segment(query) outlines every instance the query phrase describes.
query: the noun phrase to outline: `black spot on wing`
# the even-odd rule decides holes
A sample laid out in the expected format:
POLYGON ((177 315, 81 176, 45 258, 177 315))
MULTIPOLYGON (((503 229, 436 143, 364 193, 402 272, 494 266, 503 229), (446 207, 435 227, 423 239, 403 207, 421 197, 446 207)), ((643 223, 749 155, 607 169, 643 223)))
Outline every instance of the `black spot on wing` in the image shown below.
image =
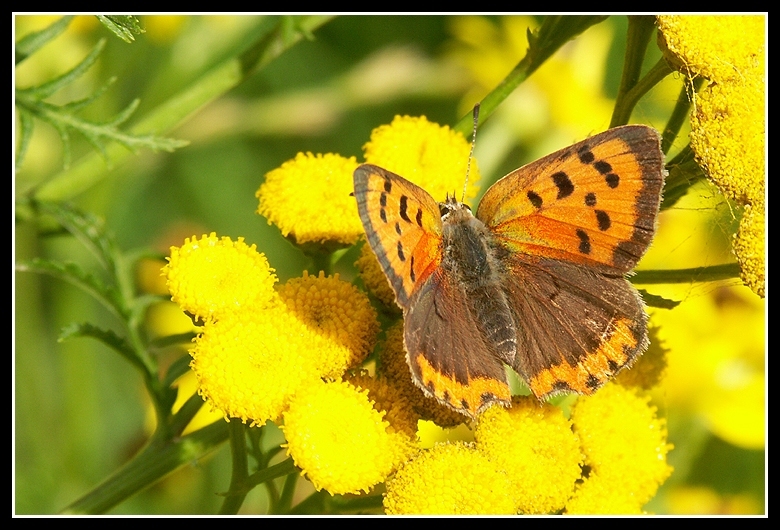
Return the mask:
POLYGON ((608 230, 611 226, 611 220, 609 215, 606 211, 600 210, 596 210, 595 212, 598 225, 600 230, 604 231, 608 230))
POLYGON ((534 192, 529 190, 527 193, 527 196, 529 200, 534 207, 538 209, 541 208, 542 204, 543 204, 543 200, 541 196, 534 192))
POLYGON ((591 250, 591 246, 588 234, 583 230, 577 228, 576 233, 577 237, 580 239, 579 250, 582 254, 590 254, 591 250))
POLYGON ((402 195, 399 202, 399 214, 401 218, 408 222, 412 222, 408 215, 407 211, 408 203, 408 196, 402 195))
POLYGON ((572 194, 574 190, 574 186, 572 182, 567 174, 563 172, 557 172, 551 177, 555 186, 557 187, 558 191, 557 199, 562 199, 572 194))

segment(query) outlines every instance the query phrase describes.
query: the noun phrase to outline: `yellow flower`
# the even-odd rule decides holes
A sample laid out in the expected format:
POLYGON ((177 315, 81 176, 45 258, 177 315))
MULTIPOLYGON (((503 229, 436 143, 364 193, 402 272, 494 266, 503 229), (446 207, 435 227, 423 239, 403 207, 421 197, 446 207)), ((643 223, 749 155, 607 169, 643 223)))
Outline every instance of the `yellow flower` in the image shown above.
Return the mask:
POLYGON ((660 44, 669 52, 664 55, 679 69, 684 73, 692 73, 710 79, 722 81, 741 76, 740 72, 755 65, 760 59, 759 55, 763 53, 765 34, 765 18, 761 16, 734 16, 730 15, 710 16, 675 16, 657 16, 660 44))
POLYGON ((350 195, 353 190, 353 173, 358 165, 354 157, 348 159, 334 154, 316 155, 299 153, 295 159, 285 162, 282 166, 267 173, 265 180, 256 193, 259 203, 257 212, 268 219, 268 223, 277 225, 283 234, 297 244, 325 244, 329 249, 354 244, 363 232, 354 199, 350 195))
POLYGON ((386 484, 387 490, 384 501, 385 511, 389 514, 437 514, 441 515, 472 514, 515 514, 511 480, 489 458, 472 446, 461 443, 449 444, 439 444, 428 450, 422 451, 398 471, 386 484))
POLYGON ((257 252, 255 245, 247 246, 240 237, 235 243, 228 237, 217 238, 215 232, 207 236, 187 238, 181 248, 171 247, 171 254, 163 271, 167 278, 167 284, 173 300, 184 310, 194 315, 196 319, 206 320, 220 318, 229 312, 243 309, 260 310, 275 297, 273 286, 277 280, 265 257, 257 252))
POLYGON ((658 488, 671 473, 672 469, 665 460, 671 446, 667 443, 666 422, 656 416, 656 409, 649 404, 649 398, 640 397, 637 393, 614 383, 608 383, 593 395, 579 397, 572 410, 571 418, 575 431, 579 436, 588 471, 587 477, 566 505, 566 513, 636 514, 642 512, 642 508, 655 494, 658 488))
POLYGON ((338 494, 367 492, 375 485, 385 480, 392 471, 409 456, 411 444, 408 435, 391 429, 382 412, 375 410, 366 390, 360 390, 348 383, 340 381, 326 382, 319 381, 308 385, 297 393, 284 417, 283 431, 287 440, 287 452, 317 490, 324 489, 332 494, 338 494))
POLYGON ((734 245, 734 250, 741 267, 743 281, 762 298, 765 294, 764 214, 766 198, 765 176, 766 143, 765 18, 760 16, 664 16, 658 18, 662 46, 669 61, 687 75, 705 77, 710 81, 695 96, 693 113, 691 117, 691 146, 701 167, 727 197, 746 207, 734 245))
POLYGON ((651 325, 648 330, 648 334, 650 341, 649 347, 630 368, 622 370, 617 376, 615 380, 618 384, 629 388, 633 387, 645 390, 649 390, 658 386, 664 377, 667 366, 667 357, 668 349, 663 346, 658 334, 659 331, 657 327, 651 325))
POLYGON ((358 374, 345 376, 345 381, 361 389, 367 390, 369 398, 373 401, 375 409, 386 412, 385 420, 389 423, 389 429, 407 434, 411 444, 417 441, 417 431, 418 415, 413 411, 411 403, 393 386, 383 377, 371 377, 365 370, 361 370, 358 374))
POLYGON ((318 381, 319 375, 311 364, 309 356, 304 354, 310 348, 309 335, 299 321, 281 307, 260 312, 245 311, 230 313, 218 321, 207 321, 191 352, 192 358, 191 367, 198 378, 200 394, 212 407, 222 411, 226 419, 232 417, 260 425, 269 420, 276 421, 297 391, 318 381))
POLYGON ((375 312, 366 295, 350 284, 340 280, 337 274, 332 277, 325 277, 322 271, 318 277, 310 276, 305 271, 303 277, 290 280, 279 289, 279 296, 291 314, 308 329, 311 341, 307 351, 311 353, 311 362, 323 377, 338 378, 349 368, 359 365, 373 349, 379 328, 375 312))
POLYGON ((552 513, 562 509, 574 490, 575 481, 580 480, 582 456, 578 437, 572 431, 570 422, 564 416, 560 408, 540 403, 533 397, 515 397, 509 410, 495 405, 486 410, 480 417, 475 433, 476 447, 506 472, 513 484, 511 489, 517 511, 526 514, 539 514, 552 513))
MULTIPOLYGON (((364 147, 364 154, 366 162, 385 168, 422 187, 437 201, 443 201, 448 194, 460 200, 462 195, 469 161, 470 145, 462 135, 445 126, 430 122, 424 117, 396 116, 390 125, 383 125, 373 130, 369 141, 364 147)), ((471 162, 465 199, 474 198, 479 190, 480 175, 475 159, 471 162)))

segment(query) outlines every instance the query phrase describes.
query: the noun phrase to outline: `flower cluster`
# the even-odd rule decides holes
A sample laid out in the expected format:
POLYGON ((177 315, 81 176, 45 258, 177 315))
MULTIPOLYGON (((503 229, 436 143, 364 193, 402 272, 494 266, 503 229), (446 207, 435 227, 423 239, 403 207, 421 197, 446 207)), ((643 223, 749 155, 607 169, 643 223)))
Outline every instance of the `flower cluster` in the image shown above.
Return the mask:
MULTIPOLYGON (((334 494, 360 494, 385 481, 384 507, 387 513, 487 514, 602 513, 638 513, 668 474, 666 431, 642 391, 611 385, 596 396, 577 400, 570 420, 561 408, 528 398, 515 398, 512 408, 491 407, 476 420, 473 442, 454 441, 423 448, 418 429, 419 420, 430 420, 445 428, 465 424, 467 418, 428 398, 413 384, 405 357, 402 326, 392 294, 374 256, 364 249, 357 263, 364 284, 391 321, 377 349, 378 318, 365 293, 336 277, 303 275, 278 286, 274 271, 254 246, 213 235, 187 239, 181 248, 173 248, 165 272, 173 299, 202 326, 191 353, 201 395, 225 416, 258 425, 270 420, 282 425, 287 453, 315 488, 334 494), (372 372, 360 368, 376 348, 376 369, 372 372), (590 491, 619 490, 604 502, 590 491), (642 452, 633 461, 620 452, 630 447, 642 452)), ((362 230, 350 189, 356 161, 335 155, 301 155, 270 172, 257 194, 261 212, 299 245, 317 245, 320 250, 355 243, 362 230)), ((422 118, 398 117, 391 124, 376 129, 365 147, 365 161, 385 167, 425 186, 437 198, 462 187, 470 147, 462 136, 422 118)), ((473 163, 467 197, 475 195, 479 172, 473 163)))
POLYGON ((743 281, 759 296, 765 296, 765 283, 766 115, 766 61, 765 20, 763 16, 659 16, 658 21, 661 46, 669 63, 690 77, 703 77, 709 81, 694 97, 694 112, 691 117, 691 146, 701 167, 726 196, 745 207, 733 248, 741 267, 743 281))

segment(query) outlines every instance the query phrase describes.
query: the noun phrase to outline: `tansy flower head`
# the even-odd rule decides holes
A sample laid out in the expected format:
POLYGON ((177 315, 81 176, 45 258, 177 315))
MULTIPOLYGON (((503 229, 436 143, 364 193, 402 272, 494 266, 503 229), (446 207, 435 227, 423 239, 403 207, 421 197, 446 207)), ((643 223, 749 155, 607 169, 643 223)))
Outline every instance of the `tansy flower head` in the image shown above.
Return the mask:
POLYGON ((388 329, 384 343, 381 350, 379 360, 378 373, 397 389, 411 404, 414 410, 422 419, 432 421, 442 427, 453 427, 466 421, 465 416, 441 404, 437 400, 428 397, 413 382, 411 372, 406 360, 406 355, 403 343, 403 322, 400 321, 388 329))
POLYGON ((389 514, 433 514, 444 515, 477 514, 515 514, 511 480, 487 456, 470 445, 462 443, 436 444, 433 448, 421 452, 386 482, 387 490, 384 500, 385 511, 389 514))
POLYGON ((324 489, 332 494, 357 493, 370 490, 373 486, 383 481, 402 462, 408 458, 412 447, 408 436, 389 428, 388 422, 384 420, 384 413, 376 410, 368 396, 368 392, 343 381, 319 382, 307 385, 297 393, 284 417, 283 431, 287 440, 287 451, 295 463, 318 490, 324 489))
POLYGON ((671 473, 672 469, 667 463, 666 457, 671 447, 667 442, 665 420, 657 418, 655 408, 649 404, 649 398, 641 397, 635 392, 614 383, 608 383, 593 395, 579 397, 573 408, 571 418, 575 431, 579 436, 589 473, 566 506, 566 513, 637 514, 642 512, 642 508, 655 494, 658 488, 671 473))
MULTIPOLYGON (((460 199, 465 181, 470 149, 470 145, 463 136, 447 127, 430 122, 424 117, 396 116, 391 124, 381 126, 373 130, 370 140, 364 147, 364 154, 366 162, 377 165, 395 173, 423 187, 438 201, 443 201, 448 194, 460 199)), ((476 162, 472 159, 466 194, 466 199, 474 198, 478 192, 480 176, 476 162)))
POLYGON ((374 403, 374 408, 380 411, 386 411, 385 419, 389 424, 390 429, 404 433, 409 437, 410 443, 417 442, 417 429, 418 415, 412 410, 412 405, 401 392, 382 377, 371 377, 365 369, 356 374, 348 375, 343 379, 360 389, 367 390, 369 399, 374 403))
POLYGON ((658 18, 661 45, 669 62, 688 75, 704 77, 710 81, 695 96, 693 113, 691 117, 691 147, 700 166, 727 197, 746 207, 733 249, 741 266, 743 281, 762 298, 765 292, 764 229, 766 155, 765 116, 766 94, 765 67, 765 18, 760 16, 663 16, 658 18))
POLYGON ((302 325, 286 311, 280 309, 255 313, 248 311, 230 313, 218 321, 207 321, 191 353, 193 359, 191 366, 199 381, 199 393, 215 408, 223 412, 226 418, 233 417, 256 424, 263 424, 267 420, 276 421, 294 393, 302 387, 316 382, 319 378, 308 357, 303 355, 310 346, 306 340, 308 336, 302 325))
POLYGON ((651 326, 648 330, 650 345, 647 351, 632 365, 630 370, 626 369, 622 370, 617 376, 615 380, 622 386, 631 387, 647 390, 657 386, 663 377, 667 366, 667 355, 668 349, 664 347, 658 333, 658 327, 651 326))
POLYGON ((173 301, 179 304, 182 309, 203 320, 222 317, 226 313, 241 309, 261 309, 275 297, 273 286, 277 279, 264 256, 256 251, 255 245, 247 246, 240 237, 235 243, 228 237, 218 238, 214 232, 207 236, 187 238, 181 248, 171 247, 171 254, 163 271, 167 278, 167 283, 173 301))
POLYGON ((279 297, 293 316, 299 320, 310 332, 310 345, 306 348, 312 357, 311 361, 315 368, 323 377, 334 378, 339 377, 349 368, 359 365, 373 349, 379 327, 375 312, 366 295, 350 284, 340 280, 338 276, 326 277, 322 271, 318 277, 310 276, 305 272, 302 278, 292 279, 279 288, 279 297))
POLYGON ((480 417, 475 433, 476 448, 485 454, 502 469, 513 483, 511 489, 517 511, 526 514, 541 514, 552 513, 562 509, 574 490, 575 483, 581 476, 580 465, 582 461, 579 438, 572 431, 570 422, 564 416, 560 408, 545 404, 541 405, 532 397, 515 397, 510 409, 494 406, 487 409, 480 417))
POLYGON ((269 223, 277 225, 284 236, 299 244, 323 244, 330 249, 354 244, 363 231, 357 212, 354 198, 350 196, 353 189, 353 173, 358 164, 353 156, 348 159, 335 154, 316 155, 299 153, 295 159, 286 162, 280 167, 269 172, 256 194, 259 201, 258 213, 266 217, 269 223))

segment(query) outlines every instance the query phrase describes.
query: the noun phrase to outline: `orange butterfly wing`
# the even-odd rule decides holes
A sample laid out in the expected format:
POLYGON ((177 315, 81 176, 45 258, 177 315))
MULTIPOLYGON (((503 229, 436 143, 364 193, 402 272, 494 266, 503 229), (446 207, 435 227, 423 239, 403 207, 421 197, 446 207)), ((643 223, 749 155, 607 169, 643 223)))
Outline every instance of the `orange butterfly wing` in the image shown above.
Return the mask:
POLYGON ((396 294, 397 302, 404 312, 404 339, 408 362, 415 382, 426 394, 459 411, 473 416, 494 402, 508 404, 511 397, 503 364, 493 353, 483 337, 483 331, 464 288, 442 269, 442 224, 439 204, 423 189, 395 174, 379 167, 365 164, 354 171, 354 194, 369 243, 396 294))
POLYGON ((644 126, 633 125, 614 128, 542 158, 510 173, 492 186, 483 197, 476 215, 511 252, 548 257, 591 266, 603 271, 625 273, 632 269, 647 248, 653 236, 665 174, 659 135, 654 129, 644 126))
POLYGON ((438 204, 426 191, 393 173, 376 166, 365 164, 358 167, 353 174, 354 194, 357 201, 358 211, 366 233, 368 242, 375 254, 396 295, 398 303, 404 310, 408 308, 410 296, 418 282, 424 282, 439 265, 441 261, 442 224, 438 204))
POLYGON ((507 249, 505 290, 517 324, 517 355, 509 364, 525 379, 534 394, 540 398, 564 391, 591 393, 622 368, 630 365, 647 347, 647 318, 640 295, 624 276, 645 252, 653 236, 665 174, 658 133, 646 126, 626 126, 613 129, 559 151, 510 173, 486 191, 476 216, 487 225, 499 245, 507 249))

